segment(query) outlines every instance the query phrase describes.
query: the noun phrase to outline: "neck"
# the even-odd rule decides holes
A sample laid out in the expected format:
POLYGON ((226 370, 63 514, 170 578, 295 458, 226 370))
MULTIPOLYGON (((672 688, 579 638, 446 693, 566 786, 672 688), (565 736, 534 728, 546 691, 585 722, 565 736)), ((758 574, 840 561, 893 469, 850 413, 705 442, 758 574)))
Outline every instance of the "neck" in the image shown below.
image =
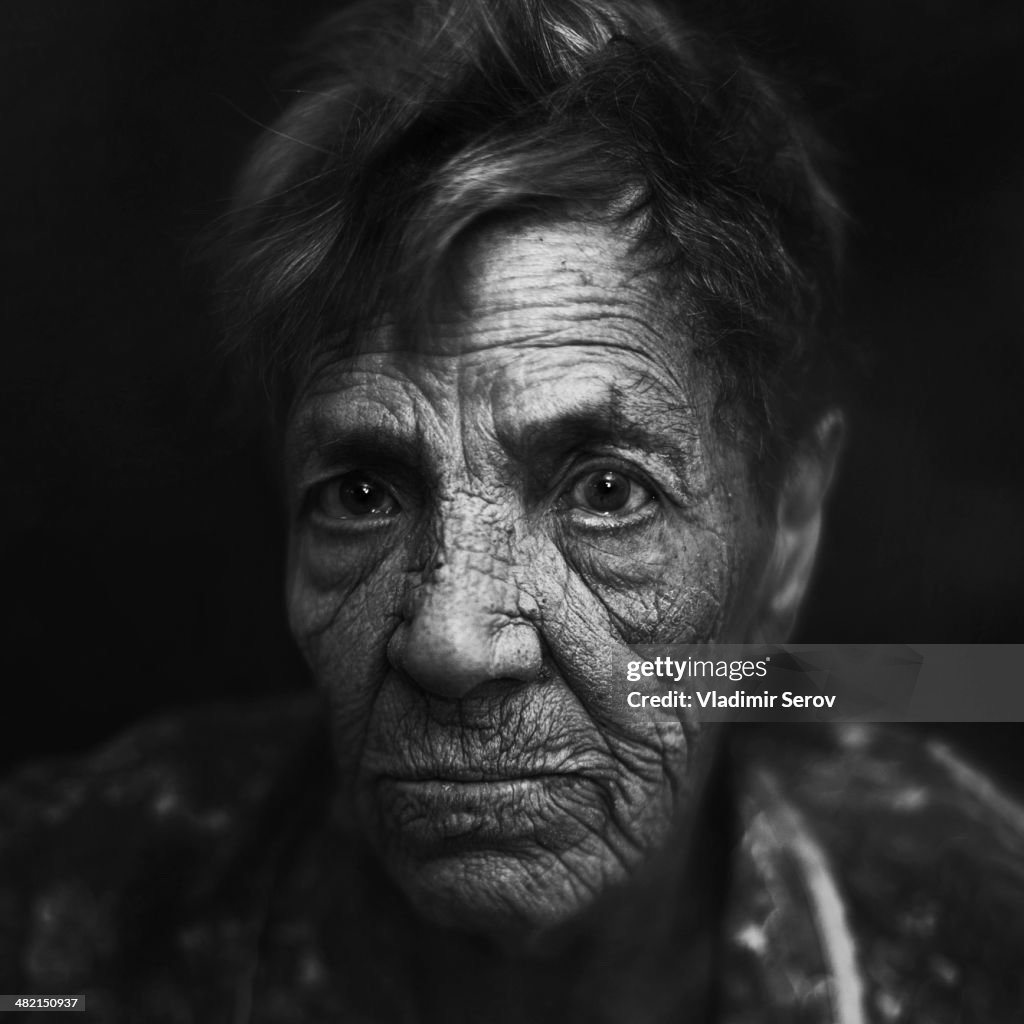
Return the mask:
POLYGON ((719 891, 705 862, 701 870, 679 871, 677 865, 652 864, 626 888, 608 895, 577 920, 554 931, 512 942, 423 928, 418 939, 417 990, 424 996, 420 1008, 423 1020, 516 1022, 629 1021, 638 1024, 705 1021, 709 1015, 717 934, 711 896, 719 891))

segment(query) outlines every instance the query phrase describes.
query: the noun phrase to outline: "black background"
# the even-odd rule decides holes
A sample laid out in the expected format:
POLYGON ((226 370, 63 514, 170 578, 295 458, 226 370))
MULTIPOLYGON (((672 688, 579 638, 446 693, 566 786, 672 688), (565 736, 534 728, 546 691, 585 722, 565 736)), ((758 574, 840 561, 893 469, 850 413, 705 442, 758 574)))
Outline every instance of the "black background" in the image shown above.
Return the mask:
MULTIPOLYGON (((224 209, 231 176, 245 145, 278 108, 272 86, 288 42, 328 4, 275 0, 5 0, 0 18, 2 356, 0 386, 0 573, 4 594, 0 662, 4 693, 2 761, 85 748, 142 715, 164 707, 305 685, 283 623, 281 519, 270 479, 254 445, 238 442, 225 422, 223 382, 212 367, 201 277, 188 269, 196 232, 224 209)), ((1024 9, 1018 0, 794 0, 790 2, 698 5, 695 19, 715 29, 729 27, 770 64, 785 69, 842 153, 843 188, 853 219, 845 330, 868 353, 818 577, 798 640, 821 642, 1013 642, 1022 640, 1022 332, 1024 296, 1024 9)), ((973 728, 963 736, 979 752, 1015 775, 1018 726, 973 728)))

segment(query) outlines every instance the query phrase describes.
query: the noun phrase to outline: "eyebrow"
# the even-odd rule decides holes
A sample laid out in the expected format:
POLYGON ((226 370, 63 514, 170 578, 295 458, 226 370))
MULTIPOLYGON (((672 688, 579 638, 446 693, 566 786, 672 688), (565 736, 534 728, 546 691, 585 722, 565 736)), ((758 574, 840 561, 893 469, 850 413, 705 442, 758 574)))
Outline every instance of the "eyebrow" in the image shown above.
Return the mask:
POLYGON ((307 471, 313 467, 332 468, 350 462, 365 465, 369 459, 380 465, 393 465, 410 466, 418 462, 419 438, 416 434, 364 423, 353 423, 337 418, 329 412, 319 410, 306 418, 288 446, 288 458, 294 461, 296 468, 307 471))
POLYGON ((601 396, 560 411, 553 416, 539 417, 524 424, 499 427, 499 442, 518 459, 525 463, 559 452, 601 445, 634 447, 663 457, 672 463, 688 464, 698 435, 695 423, 688 431, 684 425, 693 419, 693 413, 688 403, 680 397, 677 405, 660 396, 651 396, 641 417, 626 396, 625 389, 612 386, 601 396))
MULTIPOLYGON (((588 448, 631 448, 663 459, 684 482, 692 472, 700 441, 691 406, 680 396, 676 402, 663 395, 651 396, 640 411, 623 388, 611 386, 598 395, 589 396, 574 407, 562 408, 550 415, 540 415, 524 420, 506 415, 495 420, 496 438, 502 449, 521 464, 544 470, 561 457, 588 448)), ((423 468, 422 436, 414 424, 354 422, 350 417, 322 407, 305 418, 291 444, 289 455, 305 472, 314 467, 330 468, 350 462, 423 468)))
POLYGON ((603 415, 575 412, 532 423, 518 438, 511 439, 504 446, 524 462, 547 451, 581 448, 589 444, 624 444, 667 455, 677 451, 680 447, 646 426, 629 420, 611 420, 603 415))

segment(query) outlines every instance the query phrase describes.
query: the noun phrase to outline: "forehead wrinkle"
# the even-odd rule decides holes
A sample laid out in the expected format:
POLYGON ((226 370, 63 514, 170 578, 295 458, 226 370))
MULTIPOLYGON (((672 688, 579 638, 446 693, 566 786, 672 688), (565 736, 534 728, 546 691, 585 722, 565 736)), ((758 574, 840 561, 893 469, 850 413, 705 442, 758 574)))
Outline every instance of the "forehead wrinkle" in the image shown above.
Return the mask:
POLYGON ((476 282, 476 293, 471 304, 458 315, 437 322, 455 325, 466 322, 477 323, 492 318, 526 313, 543 312, 545 316, 559 315, 568 320, 595 320, 620 315, 628 318, 636 308, 653 312, 658 309, 647 288, 610 284, 600 287, 565 281, 552 281, 550 274, 538 275, 535 281, 530 275, 512 275, 510 271, 505 279, 496 281, 489 278, 482 278, 476 282), (525 300, 521 297, 524 291, 530 296, 525 300))
POLYGON ((681 458, 692 462, 695 444, 701 434, 688 404, 679 396, 669 396, 654 382, 649 382, 651 394, 638 395, 633 389, 644 385, 643 381, 625 385, 608 381, 601 390, 575 396, 555 395, 532 410, 528 403, 521 403, 517 410, 499 412, 496 416, 497 435, 502 446, 525 464, 552 450, 585 447, 588 443, 634 446, 677 463, 681 458))
POLYGON ((411 397, 409 383, 378 368, 371 370, 335 366, 306 391, 288 430, 288 452, 294 459, 304 451, 322 450, 347 436, 376 435, 394 442, 420 448, 425 425, 417 404, 411 397))
POLYGON ((383 447, 418 459, 445 489, 458 488, 472 479, 477 487, 488 474, 498 450, 496 443, 488 443, 494 433, 490 415, 494 373, 460 358, 423 359, 418 352, 409 356, 399 350, 371 358, 371 367, 357 365, 366 357, 339 360, 326 371, 305 403, 302 428, 314 447, 322 450, 354 438, 370 452, 383 447))
MULTIPOLYGON (((655 351, 683 355, 689 347, 669 329, 663 317, 643 303, 609 301, 607 296, 584 299, 574 292, 557 302, 519 301, 499 305, 490 300, 480 303, 470 318, 448 323, 449 331, 435 341, 434 351, 442 355, 470 355, 500 347, 515 348, 544 348, 565 345, 584 345, 626 351, 650 359, 655 351)), ((666 365, 662 371, 674 369, 666 365)))
POLYGON ((482 365, 463 358, 455 357, 452 418, 453 451, 450 457, 460 471, 458 477, 465 480, 475 480, 478 485, 493 474, 499 449, 494 440, 495 433, 494 418, 496 374, 494 368, 486 364, 482 365))
POLYGON ((462 299, 447 307, 447 316, 434 322, 438 343, 449 351, 481 350, 502 345, 547 345, 584 340, 593 336, 632 347, 649 339, 657 348, 680 348, 674 330, 675 310, 667 307, 657 278, 640 264, 631 252, 628 239, 603 225, 572 221, 531 224, 527 223, 482 230, 459 257, 467 275, 460 290, 462 299))

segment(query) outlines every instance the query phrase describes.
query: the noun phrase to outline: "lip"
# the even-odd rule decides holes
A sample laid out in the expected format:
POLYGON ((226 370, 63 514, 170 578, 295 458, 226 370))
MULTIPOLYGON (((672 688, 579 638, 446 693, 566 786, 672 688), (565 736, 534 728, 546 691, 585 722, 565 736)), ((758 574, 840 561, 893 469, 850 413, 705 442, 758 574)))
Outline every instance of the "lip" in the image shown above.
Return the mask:
POLYGON ((478 773, 467 773, 473 776, 453 778, 449 771, 442 776, 420 777, 382 777, 377 784, 378 800, 391 829, 403 836, 407 844, 430 847, 437 843, 468 842, 472 845, 502 843, 535 834, 539 813, 545 807, 549 808, 553 792, 575 781, 567 774, 537 774, 480 778, 478 773))
POLYGON ((379 777, 383 780, 398 783, 448 783, 457 784, 517 782, 530 780, 563 778, 570 774, 563 771, 550 770, 510 771, 505 770, 447 766, 442 768, 399 773, 382 772, 379 777))
POLYGON ((461 809, 465 811, 508 803, 512 803, 568 783, 572 777, 564 774, 543 773, 539 774, 508 776, 469 776, 387 777, 381 779, 379 785, 398 798, 432 805, 437 812, 446 809, 461 809))
POLYGON ((557 785, 570 777, 563 774, 535 774, 518 776, 466 777, 438 776, 410 778, 393 777, 380 780, 383 784, 401 792, 440 799, 452 798, 470 801, 477 797, 492 799, 502 794, 512 797, 525 793, 536 787, 557 785))

